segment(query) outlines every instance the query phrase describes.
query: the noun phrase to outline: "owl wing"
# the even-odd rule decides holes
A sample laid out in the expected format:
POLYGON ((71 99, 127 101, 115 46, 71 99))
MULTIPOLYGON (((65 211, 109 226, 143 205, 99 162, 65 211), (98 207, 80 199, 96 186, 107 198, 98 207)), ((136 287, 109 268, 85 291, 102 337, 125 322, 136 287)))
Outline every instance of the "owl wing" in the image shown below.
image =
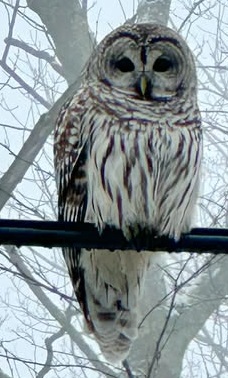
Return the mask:
MULTIPOLYGON (((87 187, 86 174, 85 170, 87 157, 87 140, 81 131, 81 108, 78 104, 79 100, 77 95, 65 103, 59 114, 56 124, 54 150, 54 156, 56 177, 58 196, 58 219, 61 221, 84 222, 87 204, 87 187)), ((80 265, 81 250, 77 248, 63 248, 63 253, 78 301, 89 324, 87 303, 85 294, 84 271, 80 265)))
POLYGON ((59 199, 58 204, 59 213, 58 214, 59 220, 70 221, 83 221, 83 211, 85 207, 85 201, 87 189, 85 167, 87 154, 86 149, 87 140, 81 131, 81 108, 78 104, 78 96, 76 95, 66 102, 60 111, 56 124, 54 150, 54 155, 56 178, 58 194, 59 199))

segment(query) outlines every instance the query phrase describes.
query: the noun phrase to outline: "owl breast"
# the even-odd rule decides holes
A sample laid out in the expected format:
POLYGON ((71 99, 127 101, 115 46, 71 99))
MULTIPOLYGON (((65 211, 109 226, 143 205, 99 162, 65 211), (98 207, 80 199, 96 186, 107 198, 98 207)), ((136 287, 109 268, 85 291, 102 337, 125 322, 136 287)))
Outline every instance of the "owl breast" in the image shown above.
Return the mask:
POLYGON ((128 229, 138 224, 149 229, 154 230, 161 234, 167 234, 179 239, 181 233, 188 230, 190 226, 190 218, 188 214, 197 194, 198 166, 199 141, 200 137, 198 129, 193 126, 188 128, 176 127, 164 122, 158 122, 153 124, 149 121, 140 122, 136 120, 126 121, 116 124, 112 119, 107 127, 107 119, 104 127, 100 124, 96 125, 91 133, 92 137, 87 169, 88 178, 88 203, 87 220, 96 224, 101 230, 107 224, 122 229, 126 236, 128 236, 128 229), (197 146, 193 145, 192 141, 193 135, 198 141, 197 146))

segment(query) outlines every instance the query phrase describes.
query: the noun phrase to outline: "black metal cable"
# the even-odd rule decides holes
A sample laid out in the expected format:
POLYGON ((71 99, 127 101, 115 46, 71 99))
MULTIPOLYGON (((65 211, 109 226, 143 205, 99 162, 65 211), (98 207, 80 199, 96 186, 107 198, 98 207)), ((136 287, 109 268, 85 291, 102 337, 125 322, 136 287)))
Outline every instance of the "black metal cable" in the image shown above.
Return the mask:
POLYGON ((138 237, 129 242, 124 237, 121 231, 108 227, 100 235, 97 229, 93 225, 84 223, 46 221, 10 220, 0 219, 0 244, 14 245, 18 246, 41 246, 50 248, 72 246, 79 248, 85 248, 108 249, 112 251, 118 249, 125 250, 129 249, 159 251, 176 252, 184 251, 202 253, 202 252, 213 253, 228 253, 228 229, 202 228, 195 228, 189 233, 183 235, 179 241, 166 237, 159 237, 152 233, 149 235, 145 232, 140 233, 138 237))

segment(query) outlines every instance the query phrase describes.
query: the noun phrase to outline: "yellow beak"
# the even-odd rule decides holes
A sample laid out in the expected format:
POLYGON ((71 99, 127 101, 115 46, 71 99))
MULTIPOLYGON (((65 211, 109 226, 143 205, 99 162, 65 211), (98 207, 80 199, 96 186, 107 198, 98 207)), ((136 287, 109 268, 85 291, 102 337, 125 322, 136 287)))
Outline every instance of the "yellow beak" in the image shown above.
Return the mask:
POLYGON ((147 77, 143 74, 142 75, 140 79, 140 89, 143 96, 145 95, 148 83, 147 77))

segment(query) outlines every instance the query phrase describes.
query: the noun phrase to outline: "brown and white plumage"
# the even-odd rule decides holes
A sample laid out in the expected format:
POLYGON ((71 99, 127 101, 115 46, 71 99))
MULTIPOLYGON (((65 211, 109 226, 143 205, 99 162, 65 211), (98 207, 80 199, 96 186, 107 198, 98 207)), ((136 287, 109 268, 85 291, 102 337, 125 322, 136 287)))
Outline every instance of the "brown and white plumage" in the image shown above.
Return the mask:
MULTIPOLYGON (((112 225, 122 230, 128 238, 137 233, 139 228, 154 230, 161 235, 169 235, 178 239, 182 233, 190 229, 193 208, 197 195, 201 148, 201 126, 196 94, 196 74, 192 55, 186 44, 177 33, 163 26, 147 24, 119 27, 102 41, 92 55, 86 67, 81 88, 64 106, 59 114, 55 134, 55 164, 59 201, 59 220, 92 222, 101 230, 107 225, 112 225)), ((143 283, 148 265, 153 256, 147 252, 138 253, 134 251, 78 251, 74 249, 65 249, 64 255, 76 294, 89 328, 94 334, 105 356, 112 361, 123 360, 127 355, 132 342, 137 336, 138 312, 138 300, 143 290, 143 283)))

